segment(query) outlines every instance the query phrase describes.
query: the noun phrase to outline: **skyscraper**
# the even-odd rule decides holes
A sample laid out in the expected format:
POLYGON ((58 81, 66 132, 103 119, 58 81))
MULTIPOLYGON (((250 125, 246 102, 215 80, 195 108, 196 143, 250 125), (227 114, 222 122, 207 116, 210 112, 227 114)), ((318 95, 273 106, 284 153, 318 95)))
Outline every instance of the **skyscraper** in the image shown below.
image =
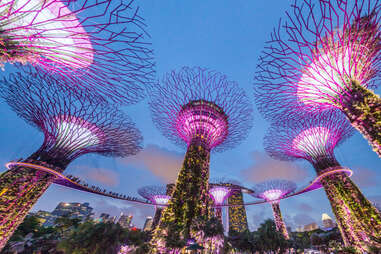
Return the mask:
POLYGON ((148 216, 146 219, 146 220, 143 227, 143 231, 150 231, 152 229, 153 219, 151 216, 148 216))
POLYGON ((335 227, 335 224, 332 219, 328 214, 324 213, 322 215, 322 219, 323 227, 326 229, 335 227))
POLYGON ((70 203, 60 202, 53 212, 52 211, 52 215, 59 217, 60 216, 68 216, 72 218, 77 218, 82 220, 83 221, 90 218, 93 214, 92 211, 93 209, 87 202, 82 204, 80 203, 70 203))
POLYGON ((131 222, 133 217, 132 215, 124 215, 122 212, 121 215, 118 221, 118 225, 119 224, 124 228, 129 228, 131 226, 131 222))

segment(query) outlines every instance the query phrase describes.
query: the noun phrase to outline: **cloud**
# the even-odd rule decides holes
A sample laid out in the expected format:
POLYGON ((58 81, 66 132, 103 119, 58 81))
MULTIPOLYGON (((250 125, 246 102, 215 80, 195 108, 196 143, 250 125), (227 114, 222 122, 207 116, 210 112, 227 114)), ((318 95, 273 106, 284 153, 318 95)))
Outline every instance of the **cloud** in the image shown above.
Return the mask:
POLYGON ((121 159, 123 163, 148 170, 156 176, 160 178, 164 183, 173 183, 176 179, 184 158, 183 154, 178 153, 150 144, 152 145, 147 145, 145 149, 136 155, 121 159))
POLYGON ((307 212, 310 212, 314 210, 309 204, 302 202, 303 203, 299 203, 298 207, 298 211, 299 210, 307 212))
POLYGON ((311 223, 316 222, 312 217, 307 214, 299 213, 294 216, 293 215, 294 224, 297 226, 303 226, 311 223))
POLYGON ((248 181, 253 182, 259 182, 272 179, 284 179, 294 181, 300 181, 305 179, 308 175, 307 170, 302 168, 299 166, 290 162, 281 161, 275 160, 271 158, 263 152, 255 151, 252 154, 254 164, 248 168, 241 171, 241 175, 248 181))
POLYGON ((379 182, 379 177, 376 173, 375 171, 363 167, 359 167, 355 169, 354 168, 352 178, 353 182, 357 184, 360 188, 373 187, 378 186, 379 182))
POLYGON ((120 213, 131 215, 133 215, 132 223, 138 227, 142 227, 145 221, 147 216, 154 216, 154 214, 155 210, 153 206, 151 206, 140 204, 136 204, 128 203, 124 204, 128 207, 120 207, 113 204, 107 201, 102 199, 95 203, 94 209, 95 215, 95 217, 100 217, 98 216, 102 213, 106 213, 112 215, 110 216, 115 216, 119 217, 120 213))
POLYGON ((77 166, 75 170, 79 172, 78 173, 79 177, 85 181, 90 180, 94 181, 103 185, 114 187, 118 185, 119 185, 119 178, 120 178, 118 173, 112 170, 101 168, 95 168, 87 166, 81 165, 83 166, 77 166))

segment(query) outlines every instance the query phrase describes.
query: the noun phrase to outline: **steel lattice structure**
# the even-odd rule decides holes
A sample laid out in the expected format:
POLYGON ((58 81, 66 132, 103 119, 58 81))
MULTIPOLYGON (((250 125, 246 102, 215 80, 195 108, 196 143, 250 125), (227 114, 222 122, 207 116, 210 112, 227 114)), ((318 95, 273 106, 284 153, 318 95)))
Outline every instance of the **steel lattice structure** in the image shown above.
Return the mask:
POLYGON ((285 238, 289 240, 289 235, 285 224, 282 218, 280 209, 279 202, 284 196, 294 191, 297 187, 295 183, 287 180, 275 179, 274 180, 270 180, 260 183, 253 187, 254 193, 250 195, 252 195, 259 198, 264 199, 269 202, 271 202, 274 218, 277 230, 282 233, 285 238))
POLYGON ((342 0, 319 0, 315 2, 308 0, 296 0, 292 6, 292 10, 286 13, 286 18, 279 22, 279 26, 273 30, 257 65, 254 88, 259 109, 268 119, 275 119, 279 117, 291 118, 297 115, 314 113, 318 114, 322 111, 338 108, 346 115, 348 119, 365 137, 373 147, 376 152, 381 156, 381 117, 379 113, 381 109, 381 99, 367 88, 374 88, 380 83, 381 51, 380 11, 381 5, 379 1, 365 0, 346 1, 342 0))
POLYGON ((272 124, 264 140, 264 146, 267 153, 272 157, 283 160, 292 160, 300 158, 307 160, 320 170, 326 169, 331 166, 335 166, 336 161, 334 155, 334 149, 342 143, 353 134, 353 129, 339 111, 335 110, 316 115, 311 115, 308 117, 293 121, 289 121, 287 128, 283 125, 277 122, 272 124))
POLYGON ((226 76, 220 73, 198 67, 191 68, 184 67, 178 71, 173 71, 165 75, 160 85, 153 86, 149 92, 150 98, 150 107, 154 123, 165 136, 177 144, 187 146, 187 152, 168 206, 164 211, 158 227, 151 242, 153 247, 152 252, 159 253, 179 249, 185 246, 183 239, 194 238, 201 246, 206 246, 210 249, 219 248, 220 242, 205 237, 200 225, 206 225, 208 220, 214 216, 212 202, 209 192, 209 160, 211 151, 221 151, 233 147, 245 138, 252 125, 252 108, 248 98, 235 82, 229 81, 226 76), (169 246, 165 239, 170 236, 176 236, 177 246, 169 246))
POLYGON ((318 175, 321 177, 320 182, 325 190, 333 211, 336 217, 341 234, 345 244, 355 246, 360 250, 364 250, 367 244, 377 244, 376 239, 380 237, 381 227, 381 214, 363 195, 359 189, 344 172, 339 171, 343 169, 334 156, 334 148, 351 135, 352 130, 349 122, 342 119, 342 113, 335 111, 328 111, 323 113, 319 117, 315 115, 300 119, 290 119, 281 123, 274 122, 265 137, 265 149, 273 158, 284 160, 304 159, 309 161, 314 167, 318 175))
MULTIPOLYGON (((114 107, 97 102, 95 97, 80 91, 75 91, 60 84, 63 80, 59 81, 47 76, 32 75, 26 76, 18 73, 4 80, 0 89, 0 95, 17 114, 27 122, 44 133, 44 141, 40 148, 22 163, 36 164, 61 172, 65 169, 70 162, 79 156, 88 153, 97 153, 106 156, 114 156, 123 157, 135 154, 141 149, 142 136, 128 117, 114 107)), ((0 206, 0 249, 4 246, 7 240, 22 221, 32 206, 56 178, 52 175, 42 171, 38 171, 30 167, 17 165, 0 176, 1 185, 0 206)))
POLYGON ((67 78, 67 85, 88 90, 99 95, 106 100, 123 103, 135 103, 144 97, 145 84, 150 84, 154 74, 152 52, 147 41, 148 35, 145 30, 144 19, 138 15, 139 8, 134 5, 133 0, 52 0, 48 1, 38 0, 5 0, 0 3, 0 64, 9 63, 15 63, 19 66, 30 64, 36 67, 38 71, 67 78))
POLYGON ((152 88, 150 94, 150 105, 153 121, 162 134, 175 143, 184 146, 188 146, 191 140, 194 135, 204 135, 204 139, 207 144, 209 149, 213 148, 213 151, 222 151, 234 147, 241 141, 246 138, 249 129, 251 129, 253 121, 252 114, 252 107, 244 91, 238 87, 237 83, 233 81, 229 81, 226 76, 220 73, 198 67, 192 68, 184 67, 179 71, 173 71, 165 75, 160 85, 152 88))
POLYGON ((157 186, 153 185, 151 186, 146 186, 138 189, 138 194, 143 197, 155 204, 156 209, 152 225, 152 230, 154 230, 158 224, 162 213, 162 211, 168 203, 171 197, 167 194, 167 187, 165 186, 157 186))

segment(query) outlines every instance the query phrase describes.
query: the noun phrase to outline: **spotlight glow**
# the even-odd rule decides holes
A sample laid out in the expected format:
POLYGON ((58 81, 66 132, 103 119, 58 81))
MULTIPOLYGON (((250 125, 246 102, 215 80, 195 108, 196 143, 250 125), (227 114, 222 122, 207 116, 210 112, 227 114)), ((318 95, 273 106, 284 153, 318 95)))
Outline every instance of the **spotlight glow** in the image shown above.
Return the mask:
POLYGON ((184 106, 177 118, 176 126, 178 133, 183 140, 189 144, 193 138, 198 137, 202 139, 210 148, 214 147, 218 145, 224 141, 228 134, 228 128, 227 117, 220 108, 213 103, 208 102, 206 101, 201 100, 197 101, 194 101, 184 106))
POLYGON ((71 116, 60 116, 62 117, 57 117, 56 121, 57 127, 57 131, 56 146, 61 147, 65 149, 74 151, 75 150, 81 149, 95 145, 100 144, 101 142, 100 134, 100 130, 94 125, 79 118, 71 116))
POLYGON ((33 54, 34 62, 38 62, 41 56, 46 58, 54 62, 74 69, 87 67, 93 63, 93 49, 89 37, 76 17, 67 7, 64 3, 57 1, 27 0, 7 0, 0 3, 0 13, 13 13, 5 18, 13 22, 8 22, 0 20, 2 30, 6 32, 5 36, 17 42, 18 47, 29 49, 27 50, 33 54))
POLYGON ((266 200, 271 201, 276 200, 282 197, 283 193, 283 191, 278 189, 273 189, 265 191, 262 195, 266 200))
POLYGON ((154 202, 157 206, 162 207, 162 206, 166 206, 171 197, 166 195, 154 195, 153 197, 152 195, 152 200, 154 200, 154 202))
POLYGON ((306 153, 312 157, 321 156, 326 155, 326 148, 325 148, 327 144, 330 140, 330 132, 328 128, 322 127, 315 127, 304 130, 297 135, 292 142, 292 148, 306 153))
POLYGON ((338 99, 343 92, 350 89, 350 80, 356 80, 362 84, 361 76, 355 74, 360 73, 366 64, 360 60, 365 58, 360 56, 365 52, 359 52, 352 48, 346 48, 335 50, 339 52, 332 52, 324 53, 315 58, 310 65, 305 68, 303 73, 297 86, 297 90, 296 94, 299 101, 303 102, 304 104, 318 107, 325 103, 332 104, 338 99), (351 64, 353 62, 353 58, 356 58, 357 65, 351 64))
POLYGON ((213 199, 216 205, 221 205, 229 195, 231 191, 230 190, 229 188, 221 186, 217 186, 210 189, 209 192, 213 199))

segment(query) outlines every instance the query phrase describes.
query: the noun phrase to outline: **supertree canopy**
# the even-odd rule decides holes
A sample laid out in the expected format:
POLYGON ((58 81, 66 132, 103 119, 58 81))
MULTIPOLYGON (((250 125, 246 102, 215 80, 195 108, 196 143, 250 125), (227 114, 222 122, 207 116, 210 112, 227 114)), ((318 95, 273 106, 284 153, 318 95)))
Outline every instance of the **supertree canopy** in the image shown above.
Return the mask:
POLYGON ((17 67, 28 63, 36 67, 41 72, 67 77, 66 85, 89 90, 115 102, 132 103, 142 99, 145 91, 142 85, 150 83, 153 76, 152 50, 148 48, 149 43, 146 42, 147 35, 144 29, 144 21, 138 14, 138 8, 134 5, 133 0, 48 0, 6 0, 0 2, 0 65, 4 66, 5 63, 17 63, 17 67))
POLYGON ((0 249, 4 246, 7 240, 22 221, 32 206, 54 180, 54 176, 45 172, 34 169, 43 166, 61 172, 67 167, 70 162, 79 156, 88 153, 97 153, 105 156, 122 157, 135 154, 141 149, 140 144, 142 140, 140 133, 126 115, 115 108, 95 101, 99 98, 80 91, 74 91, 62 85, 52 77, 35 75, 27 76, 17 73, 1 83, 0 95, 17 114, 31 125, 37 127, 44 135, 44 141, 40 148, 25 160, 11 163, 12 167, 0 176, 0 249))
POLYGON ((207 221, 213 217, 212 202, 209 193, 209 166, 210 150, 222 151, 235 145, 240 141, 244 139, 252 125, 252 108, 248 98, 235 82, 230 81, 220 73, 197 67, 193 68, 185 67, 178 71, 173 71, 165 75, 160 85, 152 87, 150 91, 150 106, 154 123, 166 137, 178 144, 188 146, 184 161, 174 188, 172 197, 163 213, 162 217, 151 242, 153 247, 151 253, 157 253, 179 249, 186 245, 186 239, 193 238, 202 246, 211 246, 218 243, 213 243, 214 236, 207 235, 201 226, 208 225, 207 221))
POLYGON ((160 219, 162 212, 163 208, 167 205, 171 197, 167 194, 167 190, 166 186, 146 186, 139 189, 138 190, 139 195, 140 195, 150 201, 156 206, 156 210, 152 225, 152 229, 155 229, 160 219))
POLYGON ((319 0, 316 4, 308 0, 296 0, 291 12, 287 12, 287 18, 279 23, 279 27, 273 31, 259 62, 254 85, 258 108, 268 118, 275 119, 281 116, 292 117, 298 114, 311 113, 317 113, 334 108, 340 109, 352 124, 356 128, 361 132, 381 157, 381 99, 368 88, 376 88, 380 81, 381 47, 380 16, 381 5, 379 1, 365 0, 343 1, 319 0))
POLYGON ((254 192, 252 195, 256 197, 261 198, 271 203, 275 222, 277 230, 282 233, 285 238, 289 239, 288 231, 282 217, 279 204, 279 200, 283 198, 286 195, 292 192, 296 189, 296 184, 290 181, 286 180, 270 180, 258 184, 253 188, 254 192))
POLYGON ((320 178, 320 182, 325 190, 333 211, 335 215, 345 244, 355 246, 362 250, 366 244, 377 244, 376 239, 380 237, 381 227, 381 215, 377 209, 365 198, 359 189, 343 171, 343 167, 336 160, 334 154, 334 148, 351 135, 351 127, 348 121, 345 120, 340 112, 336 111, 327 111, 319 116, 313 115, 300 119, 290 119, 281 123, 274 122, 270 128, 265 138, 264 146, 266 151, 274 158, 284 160, 304 159, 311 162, 320 178))
POLYGON ((230 195, 232 191, 232 188, 228 186, 211 186, 209 190, 209 192, 214 202, 215 206, 215 214, 218 219, 222 222, 222 208, 221 206, 230 195))

